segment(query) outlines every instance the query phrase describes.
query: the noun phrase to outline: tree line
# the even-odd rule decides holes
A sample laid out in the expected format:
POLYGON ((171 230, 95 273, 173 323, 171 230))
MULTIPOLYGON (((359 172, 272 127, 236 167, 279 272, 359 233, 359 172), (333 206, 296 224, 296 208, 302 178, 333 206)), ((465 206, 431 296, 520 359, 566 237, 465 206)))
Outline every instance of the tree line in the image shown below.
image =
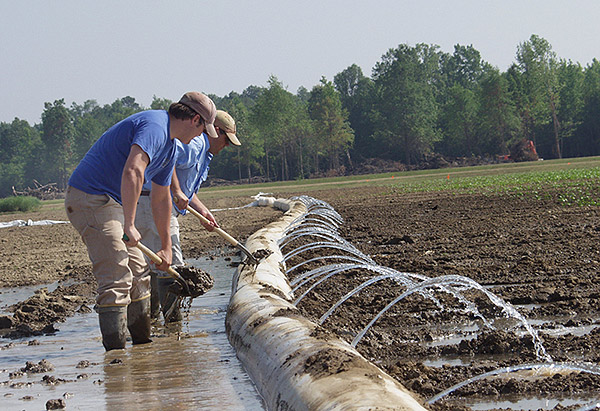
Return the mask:
MULTIPOLYGON (((417 44, 413 46, 402 44, 387 51, 374 66, 370 77, 364 75, 359 65, 351 65, 329 80, 323 77, 311 90, 301 86, 294 95, 276 77, 271 75, 266 87, 250 86, 241 93, 232 92, 222 97, 211 95, 218 108, 228 111, 235 118, 242 146, 225 149, 211 165, 210 177, 241 181, 302 179, 316 176, 348 174, 360 169, 360 165, 376 159, 393 161, 416 168, 435 156, 447 158, 496 158, 509 153, 510 147, 523 141, 533 141, 541 158, 554 158, 600 155, 600 62, 595 59, 586 66, 558 57, 547 40, 535 35, 517 46, 515 62, 504 72, 484 61, 473 46, 455 45, 453 53, 442 52, 437 45, 417 44)), ((34 180, 42 184, 54 181, 63 189, 72 170, 102 133, 116 122, 136 112, 147 109, 138 104, 133 97, 124 97, 102 107, 93 99, 67 107, 63 98, 46 104, 39 125, 15 118, 12 123, 0 123, 0 197, 11 195, 13 186, 19 188, 30 186, 34 180)), ((154 96, 149 109, 166 109, 172 101, 154 96)))

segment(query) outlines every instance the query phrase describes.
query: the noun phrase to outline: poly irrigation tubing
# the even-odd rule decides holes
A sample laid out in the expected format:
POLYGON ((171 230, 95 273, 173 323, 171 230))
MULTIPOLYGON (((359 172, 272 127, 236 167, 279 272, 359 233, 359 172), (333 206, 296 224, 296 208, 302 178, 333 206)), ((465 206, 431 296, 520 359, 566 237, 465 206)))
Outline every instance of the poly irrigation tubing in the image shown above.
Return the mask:
POLYGON ((240 265, 233 279, 232 294, 226 318, 226 327, 229 340, 264 400, 268 410, 325 410, 370 409, 426 410, 406 388, 362 356, 348 343, 320 330, 316 324, 303 317, 292 303, 292 291, 284 272, 283 258, 277 242, 291 222, 306 212, 306 207, 302 202, 269 198, 262 198, 258 205, 270 205, 285 212, 281 219, 268 225, 251 236, 244 245, 253 253, 263 249, 272 253, 256 266, 240 265))

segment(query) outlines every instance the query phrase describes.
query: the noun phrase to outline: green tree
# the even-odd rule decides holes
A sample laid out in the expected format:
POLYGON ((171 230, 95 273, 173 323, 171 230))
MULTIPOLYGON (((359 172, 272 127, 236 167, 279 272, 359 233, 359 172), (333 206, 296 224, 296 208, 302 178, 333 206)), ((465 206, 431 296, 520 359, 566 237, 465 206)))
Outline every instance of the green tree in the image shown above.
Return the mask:
POLYGON ((277 175, 278 173, 283 181, 289 177, 289 171, 287 153, 290 141, 286 140, 288 128, 295 109, 294 96, 284 88, 282 84, 275 76, 271 76, 268 81, 269 86, 263 90, 257 98, 256 102, 251 111, 251 122, 261 137, 263 142, 266 178, 270 180, 273 170, 277 175), (279 156, 280 165, 279 168, 272 160, 279 156))
POLYGON ((48 171, 47 177, 47 181, 56 182, 59 189, 66 188, 68 174, 67 170, 70 163, 72 152, 74 136, 74 128, 71 115, 65 106, 64 99, 54 100, 54 103, 45 102, 45 109, 42 115, 42 140, 45 146, 45 164, 48 171))
POLYGON ((234 119, 236 123, 236 133, 242 144, 240 147, 234 146, 230 146, 227 150, 223 150, 216 161, 214 167, 211 163, 211 170, 226 178, 242 180, 245 176, 249 180, 261 171, 260 164, 260 160, 264 154, 262 141, 259 136, 250 123, 249 118, 250 114, 240 95, 236 93, 230 93, 227 97, 223 99, 221 109, 229 113, 234 119))
POLYGON ((586 67, 585 71, 583 95, 582 120, 581 124, 578 130, 578 136, 581 142, 580 144, 582 152, 586 155, 600 155, 600 61, 593 59, 591 64, 586 67))
POLYGON ((374 82, 369 78, 363 75, 362 68, 354 64, 334 76, 335 89, 339 92, 343 108, 348 112, 348 118, 350 125, 354 132, 353 157, 357 159, 363 159, 376 156, 377 151, 377 147, 374 141, 374 132, 375 128, 374 119, 375 91, 374 82))
POLYGON ((418 44, 414 47, 403 44, 395 49, 389 50, 376 65, 373 71, 377 92, 376 112, 378 128, 375 134, 376 143, 380 150, 379 155, 383 157, 396 158, 402 157, 406 164, 412 164, 420 160, 423 155, 429 153, 434 145, 441 137, 437 125, 438 105, 436 99, 440 82, 439 53, 436 46, 418 44))
POLYGON ((517 68, 523 76, 524 107, 522 108, 528 118, 528 133, 533 141, 537 144, 536 137, 536 130, 542 131, 546 125, 552 125, 552 132, 553 138, 550 144, 552 156, 561 159, 560 140, 558 113, 560 90, 558 79, 558 59, 549 42, 536 35, 532 35, 529 40, 519 45, 517 49, 517 68))
POLYGON ((74 124, 75 132, 73 151, 72 165, 77 165, 89 149, 101 135, 104 131, 104 125, 101 121, 100 113, 101 109, 95 100, 87 100, 81 105, 73 103, 70 109, 74 124))
POLYGON ((293 163, 295 166, 292 177, 298 179, 302 179, 310 176, 311 172, 318 172, 317 163, 310 163, 310 153, 313 147, 310 143, 314 143, 314 138, 315 134, 312 121, 309 116, 308 109, 308 101, 303 98, 296 100, 295 109, 293 113, 293 122, 288 129, 289 136, 292 143, 291 148, 294 159, 293 163))
POLYGON ((488 71, 481 80, 478 95, 478 125, 477 132, 482 152, 488 154, 504 154, 508 153, 508 146, 517 139, 522 137, 521 128, 521 123, 514 103, 509 92, 508 82, 506 76, 501 74, 498 70, 494 69, 488 71))
POLYGON ((0 165, 0 198, 11 195, 13 186, 17 189, 22 189, 32 184, 33 181, 42 171, 40 159, 41 147, 42 144, 39 131, 29 125, 27 121, 15 118, 11 124, 0 123, 0 165))
POLYGON ((329 159, 329 169, 339 170, 341 164, 340 160, 344 155, 350 162, 349 149, 352 145, 354 138, 354 134, 348 122, 348 113, 343 109, 339 93, 334 88, 333 83, 322 77, 321 84, 316 86, 312 89, 308 104, 308 110, 310 117, 314 121, 315 163, 318 167, 318 157, 321 152, 329 159))
POLYGON ((153 99, 151 103, 150 108, 153 110, 160 110, 160 109, 164 110, 168 110, 172 102, 171 100, 164 98, 160 98, 155 95, 153 95, 153 99))
POLYGON ((560 126, 561 140, 561 152, 567 156, 577 156, 586 155, 579 146, 579 142, 575 137, 576 132, 581 123, 583 110, 584 71, 580 64, 569 61, 561 60, 558 69, 558 77, 560 85, 560 94, 559 99, 561 103, 557 115, 560 126))
POLYGON ((456 83, 446 91, 447 97, 446 103, 441 107, 440 118, 440 127, 444 134, 442 147, 444 147, 443 153, 453 156, 468 156, 481 154, 481 148, 476 139, 476 130, 478 122, 477 114, 478 110, 478 101, 476 97, 476 93, 472 90, 456 83))
POLYGON ((452 55, 446 54, 441 54, 441 69, 446 81, 448 87, 459 85, 464 88, 472 90, 476 88, 480 80, 486 71, 491 69, 488 63, 484 62, 481 57, 480 52, 471 45, 467 46, 456 44, 452 55))

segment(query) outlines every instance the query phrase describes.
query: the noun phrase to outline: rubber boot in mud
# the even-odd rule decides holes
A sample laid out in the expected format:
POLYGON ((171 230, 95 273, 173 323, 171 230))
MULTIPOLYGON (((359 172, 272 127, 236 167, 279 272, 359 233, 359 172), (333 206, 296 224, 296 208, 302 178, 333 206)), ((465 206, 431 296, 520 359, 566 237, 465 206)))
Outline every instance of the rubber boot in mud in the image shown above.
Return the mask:
POLYGON ((127 331, 127 307, 123 306, 114 306, 110 307, 97 307, 96 310, 98 313, 103 345, 107 351, 125 348, 127 331))
POLYGON ((162 309, 163 315, 165 319, 165 323, 177 322, 182 320, 182 316, 181 311, 178 305, 179 304, 179 300, 176 295, 168 291, 170 285, 176 281, 171 278, 163 278, 159 277, 157 283, 158 281, 158 287, 160 302, 162 309))
POLYGON ((160 318, 160 301, 158 289, 158 278, 156 272, 151 271, 151 319, 156 320, 160 318))
POLYGON ((131 302, 127 308, 127 327, 131 336, 133 344, 143 344, 153 342, 150 338, 151 325, 150 312, 150 295, 146 298, 131 302))

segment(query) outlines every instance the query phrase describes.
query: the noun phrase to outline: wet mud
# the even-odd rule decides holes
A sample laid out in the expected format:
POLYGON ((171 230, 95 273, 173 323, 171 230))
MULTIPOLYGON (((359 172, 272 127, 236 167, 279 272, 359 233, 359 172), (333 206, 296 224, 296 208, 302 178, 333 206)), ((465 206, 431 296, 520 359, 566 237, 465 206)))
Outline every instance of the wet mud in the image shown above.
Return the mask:
MULTIPOLYGON (((56 325, 80 310, 87 311, 94 305, 97 285, 91 270, 91 265, 85 246, 76 230, 69 224, 5 228, 0 231, 0 275, 0 306, 6 313, 0 313, 0 337, 20 338, 55 333, 60 327, 56 325), (53 292, 40 291, 10 307, 6 305, 2 287, 17 287, 52 283, 57 281, 59 285, 53 292)), ((232 255, 239 254, 238 250, 226 245, 220 237, 205 230, 195 218, 180 218, 180 231, 185 258, 197 258, 205 256, 232 255)), ((220 224, 227 227, 231 235, 241 239, 246 238, 255 231, 280 217, 282 213, 269 207, 251 207, 238 210, 223 210, 217 214, 220 224)), ((63 205, 46 205, 36 212, 0 214, 0 221, 10 221, 19 219, 67 221, 63 205)), ((212 287, 212 280, 208 274, 191 272, 193 295, 200 296, 212 287)), ((226 198, 207 203, 212 208, 238 207, 248 204, 250 200, 243 198, 226 198)))
MULTIPOLYGON (((582 207, 561 205, 553 188, 540 188, 530 196, 490 195, 457 195, 453 193, 400 194, 389 188, 369 187, 323 190, 309 194, 331 204, 344 219, 339 234, 382 266, 427 276, 459 275, 471 278, 518 309, 534 325, 547 352, 555 362, 575 362, 600 363, 600 208, 591 206, 582 207)), ((494 329, 487 329, 472 316, 458 309, 441 309, 418 294, 408 297, 381 317, 357 345, 359 352, 424 400, 471 377, 502 367, 538 361, 531 338, 507 319, 479 292, 473 291, 467 295, 487 317, 493 318, 494 329)), ((85 249, 74 229, 67 224, 58 226, 19 228, 1 232, 0 252, 7 257, 0 263, 0 286, 47 283, 66 278, 70 272, 89 263, 85 249)), ((575 398, 594 398, 600 390, 599 376, 579 372, 543 373, 521 372, 485 379, 465 386, 449 396, 427 407, 434 410, 462 410, 478 398, 490 402, 516 397, 575 398)), ((338 337, 350 342, 373 317, 405 288, 389 279, 361 291, 339 307, 324 324, 315 330, 322 338, 338 337)), ((302 314, 315 321, 342 296, 373 275, 369 272, 354 270, 335 275, 315 288, 298 306, 302 314)), ((195 219, 182 218, 180 222, 184 257, 193 258, 210 254, 231 255, 240 253, 200 227, 195 219)), ((281 216, 281 212, 262 207, 219 212, 216 219, 235 238, 243 239, 281 216)), ((64 212, 42 213, 32 215, 1 216, 3 221, 14 219, 64 219, 64 212)), ((245 205, 247 200, 230 198, 207 204, 211 209, 245 205)), ((458 308, 459 304, 448 295, 436 294, 443 306, 458 308)), ((286 262, 288 268, 317 254, 305 253, 286 262)), ((24 322, 39 333, 46 325, 25 318, 24 322)), ((93 298, 94 284, 89 292, 67 292, 62 294, 93 298)), ((581 403, 569 406, 557 405, 555 409, 579 409, 581 403)), ((286 198, 307 193, 285 193, 286 198)), ((78 303, 68 309, 76 310, 85 304, 78 303)), ((51 318, 54 312, 40 316, 51 318)))
MULTIPOLYGON (((486 289, 512 304, 535 326, 547 354, 557 363, 600 363, 600 281, 599 264, 600 210, 596 207, 564 207, 557 202, 551 188, 542 199, 521 197, 433 194, 399 195, 373 188, 369 197, 363 192, 342 198, 335 194, 318 198, 330 203, 345 220, 339 231, 342 236, 380 265, 404 272, 428 276, 459 275, 474 279, 486 289)), ((479 289, 462 292, 492 324, 493 328, 487 327, 452 296, 443 292, 434 293, 443 309, 419 293, 408 296, 385 313, 356 345, 360 353, 390 374, 424 401, 458 383, 495 369, 529 363, 543 363, 530 335, 513 320, 509 319, 479 289)), ((588 399, 597 401, 600 390, 600 376, 582 372, 562 371, 503 375, 487 378, 467 385, 427 407, 436 410, 471 409, 466 405, 480 399, 493 403, 504 398, 584 398, 578 405, 558 406, 554 409, 578 409, 588 399)), ((407 288, 388 278, 365 288, 340 306, 320 327, 349 342, 389 303, 407 288)), ((339 299, 375 274, 357 269, 334 275, 314 288, 298 305, 304 315, 316 322, 339 299)), ((317 249, 292 258, 286 264, 290 267, 322 253, 317 249)), ((320 265, 315 263, 290 274, 291 279, 320 265)), ((287 252, 302 244, 298 241, 283 251, 287 252)), ((295 292, 297 297, 305 291, 308 284, 295 292)))
POLYGON ((259 262, 264 259, 268 258, 272 253, 272 251, 267 249, 259 249, 252 253, 252 254, 255 260, 259 262))
POLYGON ((19 338, 57 333, 56 324, 62 322, 70 316, 77 312, 90 312, 94 302, 93 294, 96 287, 89 267, 80 267, 70 270, 67 279, 71 282, 75 281, 75 284, 65 285, 58 285, 54 291, 50 292, 45 287, 38 290, 30 297, 5 309, 11 314, 0 315, 0 336, 8 338, 19 338))
POLYGON ((193 267, 187 266, 182 267, 177 267, 177 271, 185 282, 186 286, 183 285, 180 281, 176 281, 169 286, 169 291, 175 295, 181 297, 189 297, 192 299, 201 296, 211 289, 214 285, 214 280, 212 276, 203 270, 193 267))

